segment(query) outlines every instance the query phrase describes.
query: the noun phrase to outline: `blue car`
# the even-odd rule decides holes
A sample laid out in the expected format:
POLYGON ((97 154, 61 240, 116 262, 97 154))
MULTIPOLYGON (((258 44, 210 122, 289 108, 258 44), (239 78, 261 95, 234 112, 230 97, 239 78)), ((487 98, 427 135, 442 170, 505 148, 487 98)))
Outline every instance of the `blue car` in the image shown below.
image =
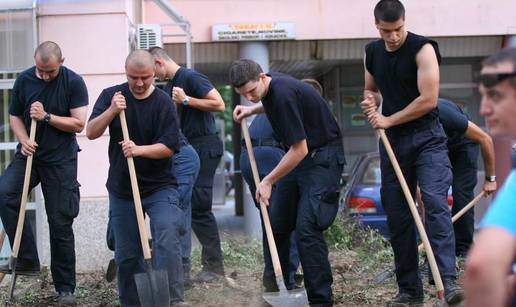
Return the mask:
POLYGON ((345 214, 348 214, 360 220, 363 225, 379 231, 384 237, 389 238, 389 232, 386 215, 381 202, 380 191, 381 183, 380 160, 378 152, 372 152, 358 157, 353 166, 348 176, 349 180, 341 193, 341 204, 344 209, 345 214))
MULTIPOLYGON (((386 214, 382 205, 380 192, 381 182, 380 159, 378 152, 370 152, 357 158, 349 174, 344 176, 349 179, 346 185, 341 191, 340 206, 344 209, 344 213, 358 219, 362 225, 378 230, 387 240, 390 236, 386 214)), ((448 204, 451 208, 453 201, 450 188, 448 196, 448 204)))

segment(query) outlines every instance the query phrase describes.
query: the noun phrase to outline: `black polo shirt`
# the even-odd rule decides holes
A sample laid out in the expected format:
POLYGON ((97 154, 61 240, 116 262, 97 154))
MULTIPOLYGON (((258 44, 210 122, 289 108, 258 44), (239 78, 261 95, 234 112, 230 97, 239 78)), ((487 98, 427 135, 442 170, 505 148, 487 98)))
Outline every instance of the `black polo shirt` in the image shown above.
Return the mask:
MULTIPOLYGON (((178 108, 178 112, 180 119, 181 130, 187 138, 189 140, 199 137, 216 134, 215 120, 212 113, 203 111, 189 106, 179 105, 178 108)), ((173 86, 174 87, 179 87, 183 89, 187 96, 198 98, 204 98, 214 87, 206 76, 194 70, 180 67, 172 79, 165 85, 164 90, 171 96, 173 86)))
MULTIPOLYGON (((170 96, 160 89, 156 88, 150 96, 144 99, 136 99, 129 90, 128 84, 124 83, 103 90, 96 102, 89 120, 94 119, 108 109, 111 104, 111 100, 115 92, 121 91, 125 98, 127 107, 125 111, 130 139, 137 145, 149 145, 160 143, 177 152, 179 148, 179 131, 177 114, 172 104, 170 96)), ((120 119, 117 115, 109 125, 110 138, 108 151, 110 166, 106 186, 109 192, 114 194, 118 197, 130 199, 133 197, 132 192, 127 161, 119 144, 123 139, 120 119)), ((134 160, 140 193, 144 197, 166 186, 176 186, 176 180, 173 169, 172 159, 168 158, 162 159, 152 159, 141 157, 135 157, 134 160)))
MULTIPOLYGON (((36 67, 34 66, 20 73, 17 78, 13 87, 11 100, 9 107, 9 114, 18 117, 22 117, 28 134, 29 134, 31 121, 30 114, 30 107, 33 102, 40 101, 43 105, 46 112, 59 116, 70 117, 70 109, 86 106, 88 105, 88 95, 86 86, 81 76, 64 66, 60 67, 58 76, 51 81, 47 82, 37 77, 35 71, 36 67)), ((56 128, 44 122, 38 122, 36 132, 36 142, 38 146, 34 156, 35 163, 41 162, 49 164, 53 164, 75 159, 79 148, 76 139, 75 133, 66 132, 56 128)), ((21 150, 21 144, 18 144, 17 149, 18 154, 21 150)))
MULTIPOLYGON (((416 55, 425 44, 430 43, 434 48, 439 64, 441 59, 437 43, 425 37, 409 32, 408 32, 406 40, 400 48, 394 51, 387 51, 385 47, 385 43, 383 39, 376 40, 366 45, 365 49, 366 55, 366 69, 374 78, 374 80, 383 98, 382 109, 382 115, 389 116, 404 109, 415 99, 420 95, 418 87, 418 79, 417 72, 416 55)), ((416 127, 420 127, 436 119, 439 116, 436 108, 428 113, 412 121, 396 126, 396 129, 410 129, 416 127)))
POLYGON ((470 140, 465 138, 464 135, 468 127, 469 118, 466 113, 463 112, 463 110, 451 101, 445 99, 439 98, 438 103, 439 119, 448 138, 447 146, 450 152, 451 153, 462 146, 469 144, 477 144, 470 140))
POLYGON ((262 100, 265 111, 275 133, 284 145, 289 146, 306 138, 309 150, 321 147, 341 137, 340 129, 329 108, 327 103, 321 95, 311 86, 301 81, 284 74, 278 73, 271 73, 267 74, 272 78, 266 95, 262 100))

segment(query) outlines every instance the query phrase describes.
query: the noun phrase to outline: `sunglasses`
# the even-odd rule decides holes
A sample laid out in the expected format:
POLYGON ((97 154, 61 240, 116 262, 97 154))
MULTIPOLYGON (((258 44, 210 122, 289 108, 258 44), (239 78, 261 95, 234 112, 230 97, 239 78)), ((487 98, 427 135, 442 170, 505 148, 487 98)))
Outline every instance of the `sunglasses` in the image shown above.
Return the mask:
POLYGON ((479 80, 482 85, 487 88, 492 87, 505 80, 512 77, 516 76, 516 72, 511 72, 513 73, 499 73, 485 74, 481 74, 479 80))

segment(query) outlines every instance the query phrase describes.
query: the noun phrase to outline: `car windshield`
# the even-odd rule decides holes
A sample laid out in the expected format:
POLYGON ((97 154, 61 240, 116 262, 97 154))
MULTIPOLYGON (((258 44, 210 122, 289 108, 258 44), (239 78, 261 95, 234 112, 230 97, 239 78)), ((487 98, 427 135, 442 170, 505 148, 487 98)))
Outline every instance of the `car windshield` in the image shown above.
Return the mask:
POLYGON ((361 181, 362 184, 381 184, 381 179, 380 162, 379 157, 374 157, 370 159, 369 159, 365 168, 361 181))

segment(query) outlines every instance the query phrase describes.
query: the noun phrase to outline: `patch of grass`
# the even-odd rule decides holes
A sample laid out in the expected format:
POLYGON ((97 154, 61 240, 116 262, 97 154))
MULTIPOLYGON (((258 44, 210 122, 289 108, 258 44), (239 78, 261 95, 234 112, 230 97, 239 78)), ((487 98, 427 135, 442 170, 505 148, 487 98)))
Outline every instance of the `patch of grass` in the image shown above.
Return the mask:
MULTIPOLYGON (((263 266, 263 258, 262 245, 261 241, 254 238, 241 237, 239 238, 226 238, 221 241, 221 246, 225 267, 235 267, 241 270, 252 271, 259 267, 263 266)), ((201 269, 201 247, 193 249, 191 258, 193 270, 197 271, 201 269)))
POLYGON ((392 263, 393 253, 389 243, 381 234, 374 230, 361 226, 359 222, 352 218, 339 216, 325 233, 325 237, 330 249, 337 250, 348 250, 356 252, 361 262, 361 269, 375 269, 382 266, 386 263, 392 263))

